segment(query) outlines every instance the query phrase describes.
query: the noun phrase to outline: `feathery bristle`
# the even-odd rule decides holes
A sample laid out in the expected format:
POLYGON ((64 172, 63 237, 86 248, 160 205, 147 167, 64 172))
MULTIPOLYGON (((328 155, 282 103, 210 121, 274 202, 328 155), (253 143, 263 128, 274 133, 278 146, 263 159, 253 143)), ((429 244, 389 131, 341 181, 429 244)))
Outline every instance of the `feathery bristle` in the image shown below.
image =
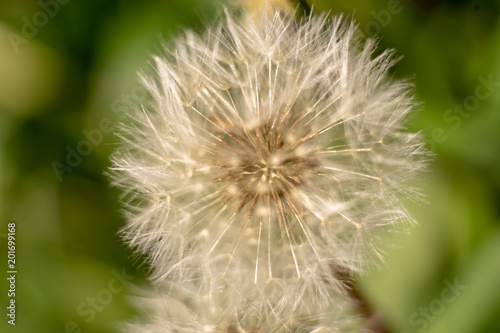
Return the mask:
POLYGON ((241 285, 253 284, 260 297, 245 295, 249 302, 290 314, 307 304, 321 315, 345 292, 335 276, 335 270, 362 273, 366 267, 383 259, 380 239, 386 232, 401 229, 410 218, 400 203, 400 196, 414 198, 420 195, 410 182, 426 165, 421 135, 405 131, 405 122, 414 105, 408 83, 390 80, 386 71, 394 64, 393 51, 386 51, 372 60, 375 44, 370 40, 360 45, 357 28, 340 17, 330 20, 324 15, 316 15, 297 21, 293 15, 280 12, 271 17, 263 15, 257 20, 244 20, 226 11, 224 20, 200 37, 190 32, 177 40, 176 49, 168 56, 155 58, 156 74, 143 79, 154 102, 136 116, 137 126, 125 128, 123 137, 127 144, 113 156, 114 183, 125 190, 128 224, 124 233, 131 246, 150 255, 154 281, 180 283, 188 281, 196 284, 199 297, 212 297, 217 288, 224 290, 224 297, 235 297, 241 285), (283 286, 267 291, 270 285, 283 286))

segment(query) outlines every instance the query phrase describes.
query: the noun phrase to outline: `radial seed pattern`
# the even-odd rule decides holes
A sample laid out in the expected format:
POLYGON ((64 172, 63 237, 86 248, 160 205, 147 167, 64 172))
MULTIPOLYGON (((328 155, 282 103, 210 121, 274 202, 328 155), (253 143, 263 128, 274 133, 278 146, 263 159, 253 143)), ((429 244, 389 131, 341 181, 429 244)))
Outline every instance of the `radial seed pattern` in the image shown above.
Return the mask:
POLYGON ((114 155, 114 182, 125 190, 128 222, 125 235, 132 246, 149 255, 156 281, 197 281, 200 294, 210 297, 221 290, 237 292, 239 286, 251 283, 261 292, 260 301, 288 313, 297 310, 303 301, 321 311, 321 306, 331 306, 332 297, 342 291, 335 272, 363 272, 366 265, 381 260, 380 237, 410 219, 399 203, 399 197, 417 197, 419 192, 409 182, 425 165, 421 136, 405 131, 405 119, 414 106, 406 83, 391 80, 386 72, 393 64, 392 52, 387 51, 372 59, 375 44, 369 40, 361 47, 355 26, 337 18, 331 22, 324 16, 312 16, 299 22, 292 15, 280 13, 255 20, 235 19, 227 12, 224 20, 201 37, 189 32, 177 41, 175 49, 166 56, 155 58, 156 75, 144 77, 154 103, 136 116, 137 126, 125 128, 123 136, 128 145, 114 155))

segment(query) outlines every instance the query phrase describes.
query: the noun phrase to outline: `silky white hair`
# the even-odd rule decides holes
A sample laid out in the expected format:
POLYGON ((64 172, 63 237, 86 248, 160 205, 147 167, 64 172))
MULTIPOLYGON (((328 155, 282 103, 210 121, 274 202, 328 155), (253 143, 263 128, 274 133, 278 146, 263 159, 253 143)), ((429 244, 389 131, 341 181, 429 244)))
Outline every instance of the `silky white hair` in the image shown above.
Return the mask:
POLYGON ((409 82, 393 80, 387 72, 396 60, 390 50, 373 57, 376 44, 371 38, 362 44, 357 26, 339 16, 333 19, 315 14, 297 21, 293 13, 279 12, 250 19, 226 11, 220 21, 200 36, 189 31, 177 39, 173 49, 166 49, 166 55, 154 57, 154 74, 144 76, 144 82, 153 102, 134 115, 136 124, 126 127, 120 134, 126 144, 112 155, 112 183, 123 189, 127 223, 123 233, 130 246, 148 255, 152 269, 151 277, 162 291, 187 287, 189 296, 176 298, 171 294, 155 293, 158 299, 150 301, 178 308, 180 303, 193 318, 184 321, 187 328, 183 329, 175 311, 163 311, 162 325, 172 324, 165 332, 204 332, 193 326, 201 318, 216 332, 298 332, 311 332, 326 326, 332 332, 337 324, 323 324, 339 312, 347 295, 341 277, 364 273, 367 267, 380 263, 383 258, 382 238, 390 231, 403 230, 411 219, 400 203, 401 198, 418 198, 421 194, 411 183, 427 164, 421 134, 408 132, 405 127, 409 115, 415 107, 409 82), (309 323, 306 330, 299 329, 301 320, 309 323), (300 324, 287 326, 291 317, 300 324))

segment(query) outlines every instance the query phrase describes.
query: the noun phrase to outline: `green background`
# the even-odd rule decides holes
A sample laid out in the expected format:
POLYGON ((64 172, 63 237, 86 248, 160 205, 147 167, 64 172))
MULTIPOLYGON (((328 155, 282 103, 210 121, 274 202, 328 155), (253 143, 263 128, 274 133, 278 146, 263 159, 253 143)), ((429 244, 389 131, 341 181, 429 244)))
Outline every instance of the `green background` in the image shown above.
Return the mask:
MULTIPOLYGON (((116 281, 113 272, 125 272, 135 284, 144 284, 148 269, 122 243, 116 233, 124 223, 120 214, 119 191, 110 187, 103 173, 110 164, 108 157, 119 141, 108 129, 108 125, 124 121, 123 112, 143 101, 143 92, 137 82, 137 72, 148 64, 150 55, 160 50, 161 40, 168 40, 187 27, 201 32, 204 25, 213 20, 222 2, 196 0, 156 1, 106 0, 66 1, 44 21, 40 5, 34 0, 1 0, 0 5, 0 239, 0 322, 1 332, 116 332, 116 323, 134 319, 137 314, 126 297, 134 291, 131 284, 109 286, 116 281), (14 328, 6 323, 7 285, 5 277, 7 254, 5 235, 9 221, 17 222, 17 324, 14 328), (68 165, 68 151, 90 147, 90 151, 62 175, 55 172, 54 162, 68 165), (104 301, 90 316, 88 300, 97 297, 104 301), (93 136, 94 142, 85 147, 85 132, 104 134, 93 136), (26 26, 35 19, 39 26, 31 30, 26 26)), ((395 77, 410 78, 416 87, 417 100, 422 103, 410 126, 413 131, 422 130, 436 156, 422 185, 428 195, 429 204, 406 203, 419 224, 411 233, 394 236, 395 247, 389 252, 387 269, 375 270, 359 281, 368 301, 385 317, 393 332, 500 333, 500 1, 464 1, 327 0, 313 2, 316 11, 342 12, 355 17, 363 33, 380 38, 380 49, 395 48, 403 57, 394 70, 395 77), (447 284, 456 282, 467 287, 448 303, 442 303, 447 284), (430 307, 428 319, 420 312, 430 307), (484 87, 484 80, 494 83, 484 87)))

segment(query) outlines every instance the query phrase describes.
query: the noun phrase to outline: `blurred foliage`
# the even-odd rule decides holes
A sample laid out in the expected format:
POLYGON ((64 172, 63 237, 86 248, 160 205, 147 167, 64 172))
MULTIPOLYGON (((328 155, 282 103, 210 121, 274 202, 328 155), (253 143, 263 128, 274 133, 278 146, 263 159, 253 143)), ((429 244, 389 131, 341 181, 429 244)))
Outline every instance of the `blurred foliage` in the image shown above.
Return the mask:
MULTIPOLYGON (((18 293, 17 326, 7 326, 4 314, 0 326, 2 332, 83 332, 117 332, 117 323, 133 319, 137 314, 127 300, 132 285, 108 299, 109 284, 123 269, 136 284, 144 284, 148 269, 122 243, 117 233, 124 223, 120 214, 119 191, 110 187, 104 173, 109 164, 108 156, 119 141, 107 127, 123 120, 123 112, 141 102, 143 94, 137 80, 137 72, 146 67, 151 54, 159 52, 162 40, 169 40, 185 27, 199 31, 214 19, 223 2, 196 0, 107 0, 67 1, 49 9, 44 22, 40 2, 25 0, 3 0, 0 5, 0 237, 5 237, 9 220, 17 222, 18 293), (93 317, 85 313, 93 297, 107 304, 95 309, 93 317), (55 172, 54 162, 69 166, 62 175, 55 172), (70 151, 83 151, 80 161, 70 151)), ((395 48, 403 57, 394 70, 395 77, 409 78, 415 83, 417 99, 422 102, 419 113, 412 119, 411 129, 423 131, 436 157, 423 184, 430 204, 424 205, 407 202, 419 224, 411 234, 394 236, 397 246, 388 255, 388 267, 360 279, 363 290, 374 307, 380 310, 395 332, 492 333, 500 330, 500 1, 434 0, 310 0, 314 11, 342 12, 356 19, 362 32, 379 39, 380 48, 395 48), (447 285, 457 280, 468 288, 443 309, 435 307, 447 285), (411 320, 426 318, 420 311, 431 306, 430 317, 416 324, 411 320), (490 94, 485 98, 478 98, 478 90, 490 94)), ((0 287, 3 308, 7 285, 6 280, 1 278, 0 287)), ((5 240, 0 238, 1 253, 6 253, 5 240)), ((6 254, 0 265, 5 272, 6 254)))

